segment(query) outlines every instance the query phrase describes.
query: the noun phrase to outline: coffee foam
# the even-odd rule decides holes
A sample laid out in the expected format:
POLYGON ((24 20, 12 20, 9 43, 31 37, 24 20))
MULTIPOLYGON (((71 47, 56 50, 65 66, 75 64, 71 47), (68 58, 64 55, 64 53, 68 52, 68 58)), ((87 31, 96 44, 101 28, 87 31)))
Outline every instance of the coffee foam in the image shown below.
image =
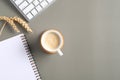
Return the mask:
POLYGON ((53 49, 57 49, 60 43, 60 39, 58 35, 52 32, 45 35, 45 42, 44 43, 48 48, 53 49))

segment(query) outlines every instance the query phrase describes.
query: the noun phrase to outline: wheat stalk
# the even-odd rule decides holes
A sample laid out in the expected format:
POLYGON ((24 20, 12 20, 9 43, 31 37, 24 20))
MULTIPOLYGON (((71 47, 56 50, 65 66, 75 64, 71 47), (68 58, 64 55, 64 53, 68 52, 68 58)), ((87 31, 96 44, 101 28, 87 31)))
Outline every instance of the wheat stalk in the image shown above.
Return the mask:
POLYGON ((13 20, 12 20, 8 17, 4 16, 0 16, 0 20, 3 20, 10 24, 11 26, 14 30, 14 31, 19 32, 21 32, 19 30, 14 23, 13 20))
POLYGON ((32 30, 27 23, 28 22, 26 22, 20 18, 15 16, 16 17, 13 17, 9 18, 13 21, 15 21, 22 25, 22 27, 26 29, 26 31, 30 32, 34 32, 32 30))

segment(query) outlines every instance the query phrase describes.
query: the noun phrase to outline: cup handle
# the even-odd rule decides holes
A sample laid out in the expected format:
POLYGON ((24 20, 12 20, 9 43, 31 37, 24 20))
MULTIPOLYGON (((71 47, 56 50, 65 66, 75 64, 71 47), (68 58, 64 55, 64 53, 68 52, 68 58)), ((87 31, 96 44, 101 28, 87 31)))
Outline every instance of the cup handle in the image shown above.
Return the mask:
POLYGON ((63 56, 63 52, 59 49, 57 51, 60 56, 63 56))

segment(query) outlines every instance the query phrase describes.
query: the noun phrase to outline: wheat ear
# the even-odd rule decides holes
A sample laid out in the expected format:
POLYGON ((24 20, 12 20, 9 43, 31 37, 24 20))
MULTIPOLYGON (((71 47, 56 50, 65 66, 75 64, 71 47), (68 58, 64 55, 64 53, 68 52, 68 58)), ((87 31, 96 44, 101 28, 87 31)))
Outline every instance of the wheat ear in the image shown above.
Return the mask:
POLYGON ((14 30, 14 31, 19 32, 21 32, 19 30, 14 23, 9 17, 4 16, 0 16, 0 20, 3 20, 10 24, 11 26, 14 30))
POLYGON ((26 22, 20 18, 15 16, 16 17, 11 17, 10 19, 17 22, 17 23, 21 24, 23 28, 25 28, 27 32, 34 32, 32 30, 27 23, 28 22, 26 22))

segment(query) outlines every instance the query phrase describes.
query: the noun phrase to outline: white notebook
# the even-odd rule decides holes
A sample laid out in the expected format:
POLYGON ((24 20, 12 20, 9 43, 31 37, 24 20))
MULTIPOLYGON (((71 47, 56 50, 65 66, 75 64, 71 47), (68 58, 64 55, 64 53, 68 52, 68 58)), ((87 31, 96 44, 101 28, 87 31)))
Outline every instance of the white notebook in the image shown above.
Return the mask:
POLYGON ((24 35, 25 34, 21 34, 19 35, 18 35, 14 37, 8 39, 0 42, 0 80, 41 80, 39 73, 34 61, 29 49, 26 39, 24 35))

